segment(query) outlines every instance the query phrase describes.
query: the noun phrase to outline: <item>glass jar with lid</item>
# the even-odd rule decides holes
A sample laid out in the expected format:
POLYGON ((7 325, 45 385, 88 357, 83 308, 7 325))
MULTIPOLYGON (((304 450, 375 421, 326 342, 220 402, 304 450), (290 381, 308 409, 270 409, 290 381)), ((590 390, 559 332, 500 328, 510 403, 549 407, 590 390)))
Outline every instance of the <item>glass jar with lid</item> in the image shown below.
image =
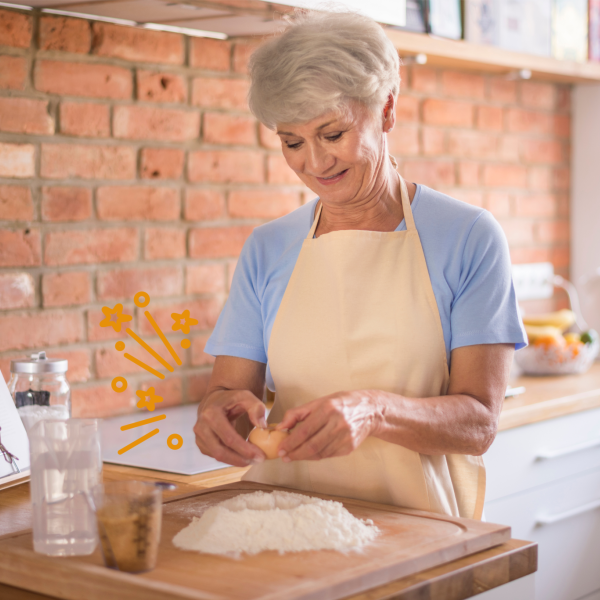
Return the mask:
POLYGON ((71 415, 71 409, 70 388, 66 378, 66 374, 68 367, 68 361, 64 359, 52 359, 47 357, 45 351, 33 354, 28 358, 12 360, 10 366, 11 376, 8 387, 27 432, 37 422, 42 419, 69 419, 71 415))

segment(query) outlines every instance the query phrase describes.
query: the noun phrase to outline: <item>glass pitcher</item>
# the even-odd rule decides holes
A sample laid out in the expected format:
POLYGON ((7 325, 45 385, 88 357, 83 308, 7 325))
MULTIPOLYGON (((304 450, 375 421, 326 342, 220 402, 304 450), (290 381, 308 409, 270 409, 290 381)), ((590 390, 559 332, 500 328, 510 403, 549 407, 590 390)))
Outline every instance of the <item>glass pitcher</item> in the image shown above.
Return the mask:
POLYGON ((30 485, 33 517, 33 532, 34 550, 47 555, 60 556, 87 555, 93 552, 97 544, 97 533, 96 520, 89 494, 94 486, 102 482, 102 464, 98 421, 94 419, 73 419, 65 420, 45 419, 36 423, 29 432, 31 464, 31 481, 30 485))

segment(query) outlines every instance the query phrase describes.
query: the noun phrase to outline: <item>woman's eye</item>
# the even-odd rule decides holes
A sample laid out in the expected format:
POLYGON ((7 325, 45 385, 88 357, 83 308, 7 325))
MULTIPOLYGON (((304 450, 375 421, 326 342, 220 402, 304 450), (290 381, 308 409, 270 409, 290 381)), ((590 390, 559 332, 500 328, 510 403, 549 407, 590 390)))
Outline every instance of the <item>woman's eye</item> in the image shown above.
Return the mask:
POLYGON ((326 138, 329 141, 336 141, 341 138, 342 134, 342 132, 340 132, 334 135, 326 136, 326 138))
POLYGON ((286 142, 286 146, 291 149, 295 149, 299 148, 301 144, 300 142, 292 144, 286 142))

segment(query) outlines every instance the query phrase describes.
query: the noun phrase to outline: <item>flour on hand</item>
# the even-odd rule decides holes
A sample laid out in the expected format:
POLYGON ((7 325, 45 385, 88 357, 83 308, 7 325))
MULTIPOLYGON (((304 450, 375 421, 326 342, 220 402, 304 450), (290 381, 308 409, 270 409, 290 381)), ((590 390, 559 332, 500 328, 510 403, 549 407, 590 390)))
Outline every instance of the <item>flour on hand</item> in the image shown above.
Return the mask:
POLYGON ((192 522, 173 538, 174 545, 181 549, 223 555, 255 554, 268 550, 275 550, 279 553, 329 549, 344 552, 360 549, 374 540, 380 532, 371 520, 359 520, 347 511, 340 502, 329 501, 293 493, 275 491, 271 493, 257 492, 239 495, 208 508, 200 518, 194 517, 192 522))

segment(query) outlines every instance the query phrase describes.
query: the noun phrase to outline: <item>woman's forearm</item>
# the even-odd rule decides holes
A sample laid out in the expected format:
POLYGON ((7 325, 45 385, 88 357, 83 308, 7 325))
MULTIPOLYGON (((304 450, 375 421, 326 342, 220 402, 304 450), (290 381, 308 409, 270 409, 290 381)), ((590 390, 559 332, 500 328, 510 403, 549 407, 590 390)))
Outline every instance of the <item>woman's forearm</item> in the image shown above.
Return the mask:
POLYGON ((424 398, 412 398, 375 390, 368 390, 376 415, 376 424, 371 436, 408 448, 422 454, 434 455, 443 454, 464 454, 479 455, 484 453, 492 443, 497 431, 498 417, 497 411, 487 406, 472 396, 461 394, 424 398))

